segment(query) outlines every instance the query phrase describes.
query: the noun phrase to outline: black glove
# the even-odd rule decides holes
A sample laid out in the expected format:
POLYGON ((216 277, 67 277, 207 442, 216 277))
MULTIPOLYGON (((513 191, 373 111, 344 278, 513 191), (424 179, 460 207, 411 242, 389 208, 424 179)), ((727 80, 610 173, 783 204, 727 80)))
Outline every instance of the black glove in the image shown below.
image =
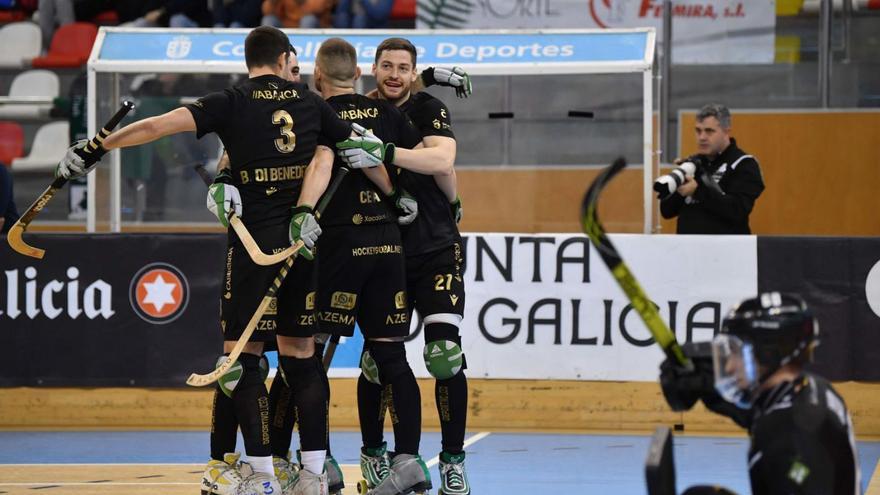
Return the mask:
POLYGON ((714 373, 710 342, 702 342, 700 343, 687 343, 682 346, 682 351, 694 364, 694 371, 689 371, 668 358, 660 365, 660 383, 664 397, 673 411, 685 411, 691 409, 697 400, 716 393, 714 387, 714 373))

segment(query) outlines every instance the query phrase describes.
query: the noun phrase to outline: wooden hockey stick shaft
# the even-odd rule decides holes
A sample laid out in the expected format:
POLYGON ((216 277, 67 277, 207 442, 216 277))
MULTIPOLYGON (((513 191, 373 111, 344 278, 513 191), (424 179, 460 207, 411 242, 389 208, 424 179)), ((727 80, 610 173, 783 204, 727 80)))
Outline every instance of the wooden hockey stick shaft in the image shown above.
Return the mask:
MULTIPOLYGON (((270 266, 282 262, 294 254, 297 249, 295 246, 291 246, 278 253, 270 254, 263 252, 239 217, 231 210, 229 218, 229 222, 239 238, 252 261, 258 265, 265 266, 270 266)), ((193 166, 206 185, 210 186, 213 181, 203 164, 193 166)))
POLYGON ((684 354, 673 333, 660 316, 653 303, 623 260, 616 248, 607 236, 597 214, 597 206, 601 191, 613 177, 626 167, 626 161, 619 157, 611 166, 603 170, 590 186, 583 200, 581 210, 581 222, 584 233, 588 235, 603 261, 611 272, 613 277, 629 299, 633 307, 639 314, 657 343, 663 350, 667 357, 692 370, 693 364, 684 354))
MULTIPOLYGON (((21 216, 10 229, 7 235, 7 240, 11 248, 21 254, 42 260, 45 254, 45 250, 27 244, 23 239, 23 235, 32 221, 44 208, 54 196, 70 179, 58 177, 50 185, 21 216)), ((104 140, 134 106, 132 102, 125 100, 120 108, 103 127, 86 145, 86 152, 90 153, 96 150, 104 140)))
MULTIPOLYGON (((286 259, 263 299, 227 358, 214 370, 206 374, 192 373, 185 383, 192 386, 205 386, 215 382, 232 367, 237 360, 269 306, 271 300, 284 281, 296 258, 296 251, 302 247, 302 241, 298 241, 293 247, 294 254, 286 259)), ((341 167, 338 173, 326 190, 316 209, 316 218, 324 210, 338 187, 349 171, 347 167, 341 167)))

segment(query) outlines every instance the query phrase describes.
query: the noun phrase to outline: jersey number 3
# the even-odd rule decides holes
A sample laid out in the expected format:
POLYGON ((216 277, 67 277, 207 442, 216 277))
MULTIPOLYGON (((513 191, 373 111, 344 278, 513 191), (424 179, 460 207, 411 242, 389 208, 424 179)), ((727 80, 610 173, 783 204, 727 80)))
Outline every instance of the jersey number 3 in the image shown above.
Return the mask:
POLYGON ((284 110, 277 110, 272 115, 272 123, 281 125, 280 131, 281 137, 274 140, 274 143, 278 151, 282 153, 289 153, 293 152, 296 144, 296 136, 292 129, 294 122, 290 114, 284 110))

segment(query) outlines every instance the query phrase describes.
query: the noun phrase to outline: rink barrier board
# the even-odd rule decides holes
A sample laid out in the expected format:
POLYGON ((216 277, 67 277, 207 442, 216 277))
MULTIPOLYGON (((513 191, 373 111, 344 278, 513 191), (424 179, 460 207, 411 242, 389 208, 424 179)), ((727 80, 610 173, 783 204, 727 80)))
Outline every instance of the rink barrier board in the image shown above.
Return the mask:
MULTIPOLYGON (((498 380, 470 379, 468 428, 472 430, 577 431, 651 432, 656 425, 683 425, 685 432, 715 434, 742 434, 743 430, 699 405, 687 413, 675 413, 670 411, 663 398, 658 384, 649 382, 589 382, 542 380, 498 380)), ((103 428, 142 429, 203 429, 210 427, 210 414, 213 390, 190 389, 94 388, 42 388, 17 387, 0 389, 0 429, 99 429, 103 428)), ((880 383, 840 382, 834 385, 843 396, 852 415, 856 433, 861 438, 880 437, 880 383)), ((331 428, 357 429, 356 379, 331 379, 331 428)), ((424 427, 432 430, 439 427, 435 405, 433 380, 420 379, 424 427)))

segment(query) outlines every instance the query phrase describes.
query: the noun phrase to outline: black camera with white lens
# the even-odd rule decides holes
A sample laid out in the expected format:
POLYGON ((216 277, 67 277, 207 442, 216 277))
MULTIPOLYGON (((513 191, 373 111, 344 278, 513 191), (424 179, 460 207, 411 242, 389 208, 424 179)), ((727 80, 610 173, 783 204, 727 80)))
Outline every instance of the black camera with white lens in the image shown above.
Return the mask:
POLYGON ((660 176, 654 183, 653 188, 657 193, 658 200, 664 200, 672 194, 685 182, 687 178, 692 178, 696 175, 702 159, 697 155, 689 158, 671 171, 670 173, 660 176))

